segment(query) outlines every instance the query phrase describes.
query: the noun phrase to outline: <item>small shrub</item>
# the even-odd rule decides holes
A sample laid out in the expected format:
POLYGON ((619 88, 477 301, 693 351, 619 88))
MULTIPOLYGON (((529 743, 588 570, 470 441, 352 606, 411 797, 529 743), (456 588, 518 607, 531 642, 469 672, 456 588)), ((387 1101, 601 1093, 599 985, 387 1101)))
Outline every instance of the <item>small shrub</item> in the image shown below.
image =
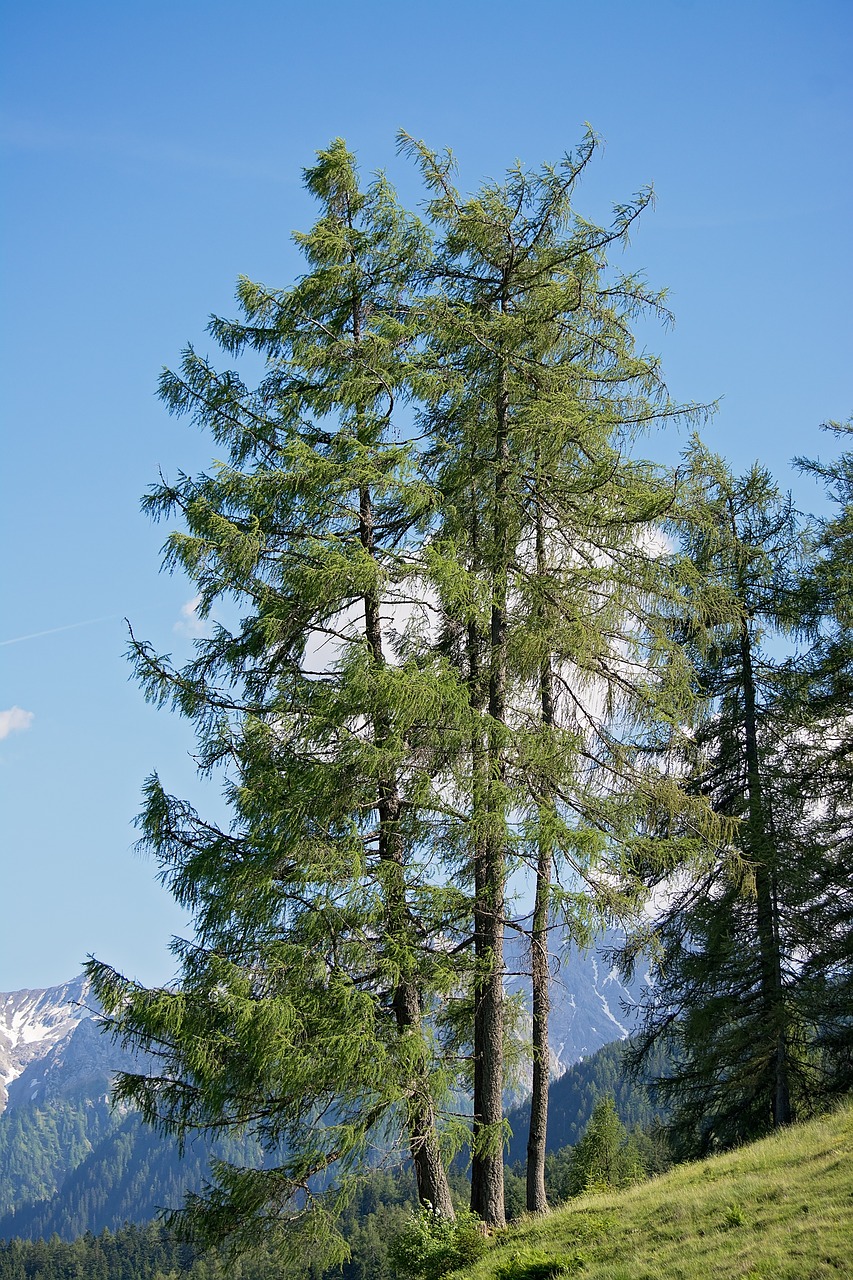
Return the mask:
POLYGON ((457 1270, 474 1264, 489 1248, 480 1219, 473 1213, 465 1211, 459 1213, 455 1221, 442 1219, 428 1209, 413 1216, 411 1221, 392 1242, 389 1256, 398 1276, 417 1280, 437 1280, 457 1270))
POLYGON ((571 1154, 567 1183, 569 1192, 572 1196, 595 1191, 604 1191, 624 1186, 642 1179, 645 1173, 642 1156, 636 1141, 629 1137, 618 1116, 613 1098, 607 1095, 599 1101, 594 1110, 583 1135, 571 1154))
POLYGON ((731 1228, 747 1225, 748 1219, 747 1214, 741 1206, 736 1204, 731 1204, 725 1209, 724 1220, 724 1227, 731 1228))
POLYGON ((527 1250, 514 1254, 496 1270, 497 1280, 560 1280, 564 1277, 574 1276, 583 1269, 586 1259, 580 1251, 574 1251, 570 1254, 547 1254, 543 1252, 527 1250))

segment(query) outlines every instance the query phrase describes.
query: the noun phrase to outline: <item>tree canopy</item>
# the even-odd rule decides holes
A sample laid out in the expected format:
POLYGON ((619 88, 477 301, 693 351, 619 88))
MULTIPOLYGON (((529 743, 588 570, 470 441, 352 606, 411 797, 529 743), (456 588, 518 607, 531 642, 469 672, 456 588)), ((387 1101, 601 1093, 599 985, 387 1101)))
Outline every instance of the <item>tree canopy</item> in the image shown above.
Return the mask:
MULTIPOLYGON (((556 926, 583 943, 602 925, 622 924, 635 950, 650 939, 649 894, 686 876, 692 896, 676 898, 659 931, 665 996, 651 1010, 647 1043, 675 1029, 686 1063, 678 1079, 705 1118, 720 1100, 712 1081, 742 1079, 725 1103, 732 1120, 751 1108, 784 1124, 811 1069, 802 1029, 820 1022, 788 997, 792 985, 849 982, 849 950, 831 949, 800 972, 801 927, 788 938, 786 922, 807 900, 818 921, 847 816, 838 792, 821 885, 810 884, 806 857, 784 866, 779 816, 795 809, 784 760, 797 741, 793 666, 782 675, 760 652, 762 621, 779 627, 804 585, 796 558, 797 516, 759 468, 737 482, 698 445, 677 473, 643 459, 639 443, 649 428, 698 422, 706 408, 671 400, 657 359, 636 345, 631 326, 642 316, 668 318, 663 295, 609 261, 651 199, 648 191, 616 207, 610 227, 592 225, 575 210, 576 187, 598 146, 592 133, 558 165, 509 173, 466 197, 454 185, 452 158, 402 134, 400 149, 418 165, 427 193, 423 218, 404 210, 384 175, 363 186, 351 152, 336 139, 304 174, 320 215, 297 239, 307 270, 289 289, 239 281, 240 319, 212 318, 208 332, 237 368, 222 369, 190 347, 159 387, 167 407, 206 430, 226 454, 210 471, 159 483, 144 500, 150 514, 181 523, 167 538, 164 563, 192 580, 211 628, 183 667, 134 636, 131 653, 146 696, 194 723, 201 772, 222 769, 231 823, 216 825, 150 777, 139 826, 167 886, 194 917, 193 939, 176 941, 178 983, 150 990, 94 959, 88 967, 113 1035, 154 1055, 156 1071, 119 1076, 116 1095, 180 1141, 194 1129, 251 1132, 267 1154, 262 1168, 220 1162, 205 1193, 190 1198, 180 1221, 206 1242, 248 1242, 262 1230, 300 1254, 317 1242, 329 1260, 344 1254, 333 1224, 365 1169, 396 1151, 412 1160, 420 1202, 444 1221, 455 1217, 447 1163, 462 1146, 471 1154, 471 1208, 490 1228, 503 1225, 504 1094, 515 1031, 503 984, 506 929, 529 935, 533 1026, 527 1209, 544 1211, 550 939, 556 926), (257 386, 244 382, 239 362, 253 352, 264 360, 257 386), (522 873, 531 889, 528 915, 513 900, 512 883, 522 873), (235 606, 237 625, 214 620, 224 600, 235 606)), ((810 604, 815 651, 797 679, 833 700, 844 677, 849 607, 832 523, 825 524, 810 604)))

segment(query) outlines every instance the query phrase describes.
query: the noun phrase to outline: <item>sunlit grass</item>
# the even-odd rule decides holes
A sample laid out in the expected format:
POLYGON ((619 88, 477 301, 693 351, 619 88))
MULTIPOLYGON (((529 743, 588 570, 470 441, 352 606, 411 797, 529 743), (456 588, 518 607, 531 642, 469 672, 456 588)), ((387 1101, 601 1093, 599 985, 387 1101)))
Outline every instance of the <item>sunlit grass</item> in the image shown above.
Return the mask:
POLYGON ((584 1196, 543 1219, 527 1221, 499 1236, 487 1257, 464 1275, 476 1280, 558 1280, 575 1275, 591 1280, 813 1280, 853 1276, 853 1103, 835 1113, 727 1154, 677 1168, 662 1177, 618 1193, 584 1196))

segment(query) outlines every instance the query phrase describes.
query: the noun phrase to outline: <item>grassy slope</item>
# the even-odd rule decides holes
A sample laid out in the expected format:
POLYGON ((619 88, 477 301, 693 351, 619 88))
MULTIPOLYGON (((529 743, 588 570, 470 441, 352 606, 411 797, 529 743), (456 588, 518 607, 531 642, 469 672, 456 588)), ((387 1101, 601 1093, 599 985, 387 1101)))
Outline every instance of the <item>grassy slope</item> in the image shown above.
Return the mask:
POLYGON ((679 1167, 664 1176, 619 1193, 588 1195, 544 1219, 530 1220, 500 1236, 490 1253, 466 1274, 473 1280, 532 1280, 577 1275, 587 1280, 810 1280, 826 1277, 853 1277, 853 1103, 838 1112, 725 1155, 679 1167), (533 1264, 563 1260, 563 1269, 533 1264))

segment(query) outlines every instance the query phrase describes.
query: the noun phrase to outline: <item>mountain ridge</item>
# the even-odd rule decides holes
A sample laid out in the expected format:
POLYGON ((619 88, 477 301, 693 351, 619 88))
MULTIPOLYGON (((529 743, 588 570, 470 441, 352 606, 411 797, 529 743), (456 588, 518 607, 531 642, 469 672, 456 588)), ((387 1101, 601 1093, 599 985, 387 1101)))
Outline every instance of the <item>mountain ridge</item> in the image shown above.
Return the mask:
POLYGON ((0 1115, 9 1103, 9 1087, 24 1074, 30 1064, 43 1058, 51 1049, 68 1039, 80 1022, 93 1016, 93 1011, 84 1004, 90 985, 83 974, 69 981, 46 988, 27 988, 0 994, 0 1115))

